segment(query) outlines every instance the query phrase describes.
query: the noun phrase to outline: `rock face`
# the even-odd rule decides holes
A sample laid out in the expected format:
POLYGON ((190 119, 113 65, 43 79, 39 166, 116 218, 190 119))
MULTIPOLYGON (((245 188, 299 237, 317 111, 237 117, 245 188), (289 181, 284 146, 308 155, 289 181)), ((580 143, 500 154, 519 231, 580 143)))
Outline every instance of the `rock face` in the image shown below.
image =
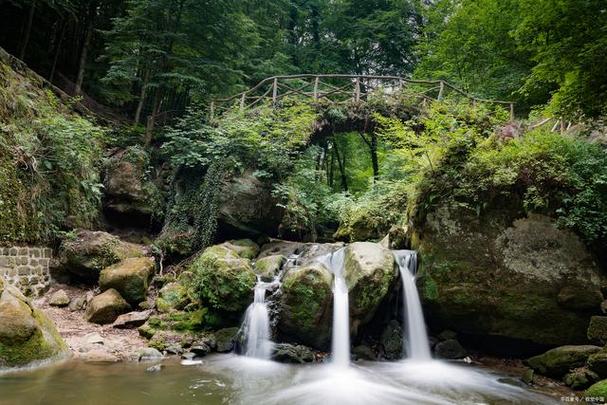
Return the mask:
POLYGON ((529 366, 539 373, 547 376, 556 377, 561 377, 571 370, 585 365, 588 358, 602 349, 598 346, 586 345, 581 345, 577 346, 571 345, 554 348, 540 355, 529 358, 526 362, 529 366))
POLYGON ((275 236, 282 216, 282 211, 277 206, 272 194, 272 185, 266 184, 256 177, 252 171, 247 171, 240 176, 232 179, 224 184, 220 193, 219 232, 228 236, 235 235, 257 235, 261 233, 275 236))
POLYGON ((256 276, 251 265, 250 260, 239 255, 237 249, 232 249, 229 243, 208 247, 200 256, 195 259, 188 269, 194 274, 194 281, 202 303, 220 311, 241 314, 252 301, 253 288, 256 282, 256 276))
POLYGON ((461 333, 476 335, 490 335, 518 339, 546 345, 578 344, 587 342, 585 333, 589 320, 589 310, 599 307, 602 301, 601 286, 602 279, 598 267, 580 239, 570 231, 558 229, 550 218, 537 215, 522 219, 520 213, 505 209, 486 212, 480 217, 462 208, 450 208, 444 206, 427 215, 423 224, 418 225, 412 235, 412 244, 420 253, 421 259, 419 287, 429 322, 436 328, 449 328, 461 333))
POLYGON ((145 300, 150 281, 155 271, 155 259, 148 257, 140 257, 138 258, 129 258, 121 261, 102 270, 100 274, 99 281, 100 288, 104 291, 112 288, 117 290, 127 302, 134 305, 145 300))
POLYGON ((274 345, 274 350, 272 354, 272 359, 278 362, 285 363, 303 364, 313 362, 315 361, 314 352, 309 348, 302 345, 295 345, 284 343, 279 343, 274 345))
POLYGON ((105 232, 95 231, 79 230, 73 238, 68 238, 63 241, 58 255, 61 265, 69 272, 87 281, 96 282, 102 269, 127 258, 144 256, 145 254, 141 246, 122 241, 117 237, 105 232))
POLYGON ((397 273, 392 252, 375 243, 367 242, 356 242, 347 246, 345 252, 345 264, 344 275, 349 292, 350 315, 353 329, 356 334, 359 326, 364 325, 372 319, 379 305, 393 285, 397 273))
POLYGON ((110 158, 106 166, 104 181, 104 209, 110 218, 119 219, 124 224, 145 226, 150 224, 155 213, 160 211, 162 200, 159 190, 146 173, 149 165, 149 158, 146 152, 137 147, 131 147, 115 154, 110 158))
POLYGON ((14 287, 7 284, 0 277, 0 367, 22 366, 34 362, 61 355, 66 352, 67 348, 52 322, 47 318, 45 314, 33 306, 30 300, 14 287))
POLYGON ((130 306, 115 289, 109 289, 101 294, 96 296, 88 303, 85 315, 86 320, 93 323, 104 324, 113 323, 118 316, 129 311, 131 307, 130 306))
POLYGON ((595 343, 603 345, 607 344, 607 316, 591 316, 590 323, 587 332, 587 336, 589 340, 595 343))
POLYGON ((321 264, 315 263, 309 265, 289 270, 283 279, 281 303, 281 311, 279 318, 278 327, 281 333, 291 341, 299 342, 312 347, 322 350, 327 348, 331 337, 332 274, 321 264))

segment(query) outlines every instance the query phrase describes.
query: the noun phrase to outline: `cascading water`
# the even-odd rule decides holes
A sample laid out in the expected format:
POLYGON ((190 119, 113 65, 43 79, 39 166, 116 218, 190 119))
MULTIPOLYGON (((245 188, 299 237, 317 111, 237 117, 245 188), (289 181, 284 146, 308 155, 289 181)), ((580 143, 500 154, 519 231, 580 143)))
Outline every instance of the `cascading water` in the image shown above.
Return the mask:
POLYGON ((254 301, 248 308, 245 315, 245 320, 242 327, 245 335, 245 350, 244 352, 247 357, 251 357, 263 359, 267 359, 271 358, 272 346, 269 309, 265 300, 265 296, 267 289, 274 283, 269 283, 263 282, 258 276, 258 280, 254 290, 254 301))
POLYGON ((323 264, 334 274, 333 298, 333 320, 332 343, 332 361, 334 365, 346 367, 350 364, 350 331, 348 290, 343 273, 344 269, 345 248, 342 248, 328 255, 321 256, 318 260, 323 264))
POLYGON ((403 288, 403 300, 405 308, 406 324, 405 349, 410 359, 415 360, 430 360, 431 356, 429 343, 420 300, 415 282, 415 278, 417 267, 417 252, 410 250, 398 250, 393 252, 400 272, 403 288))

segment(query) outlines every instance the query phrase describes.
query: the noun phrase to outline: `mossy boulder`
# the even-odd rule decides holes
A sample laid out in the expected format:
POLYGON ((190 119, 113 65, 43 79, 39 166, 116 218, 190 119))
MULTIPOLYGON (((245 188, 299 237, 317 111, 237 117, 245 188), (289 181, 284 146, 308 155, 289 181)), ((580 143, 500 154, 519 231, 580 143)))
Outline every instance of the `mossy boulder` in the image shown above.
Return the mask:
POLYGON ((142 246, 122 241, 115 236, 108 233, 99 231, 77 230, 74 234, 67 237, 62 241, 61 246, 58 253, 58 257, 62 267, 70 273, 86 281, 95 282, 98 280, 101 270, 116 263, 128 258, 145 256, 145 252, 142 246))
POLYGON ((280 301, 280 313, 278 327, 281 333, 286 339, 304 344, 322 350, 327 349, 331 335, 332 280, 333 276, 324 266, 318 263, 312 263, 306 266, 290 269, 284 277, 282 287, 282 295, 280 301))
POLYGON ((607 344, 607 316, 591 316, 590 323, 587 332, 587 337, 591 342, 603 345, 607 344))
POLYGON ((587 365, 589 369, 599 375, 600 378, 607 378, 607 349, 603 347, 603 349, 589 356, 587 361, 587 365))
POLYGON ((223 353, 232 351, 234 348, 239 329, 238 327, 232 327, 228 328, 225 328, 218 330, 214 333, 217 352, 223 353))
POLYGON ((185 287, 179 282, 170 282, 162 287, 156 300, 156 307, 158 311, 164 313, 181 310, 187 306, 190 302, 186 287, 185 287))
POLYGON ((130 311, 131 307, 128 303, 120 294, 117 290, 111 288, 91 299, 87 306, 85 314, 85 319, 89 322, 100 324, 106 324, 113 323, 119 315, 123 314, 130 311))
POLYGON ((313 350, 303 345, 296 345, 285 343, 278 343, 273 346, 272 359, 275 361, 282 363, 301 364, 310 363, 315 361, 315 355, 313 350))
POLYGON ((163 204, 162 196, 158 188, 149 176, 149 157, 146 151, 136 145, 116 152, 106 161, 103 183, 104 187, 104 196, 103 207, 107 218, 113 223, 123 225, 149 226, 153 220, 161 216, 163 204))
POLYGON ((253 295, 253 288, 256 282, 256 276, 253 270, 250 260, 239 255, 237 250, 233 249, 227 244, 210 246, 190 264, 188 270, 193 273, 193 279, 194 287, 198 292, 202 304, 217 310, 234 314, 241 314, 251 302, 253 295))
POLYGON ((503 337, 547 345, 582 344, 587 342, 586 331, 590 317, 589 308, 594 305, 598 308, 602 300, 601 287, 603 280, 595 260, 578 236, 567 230, 559 229, 551 218, 540 215, 525 216, 522 212, 509 208, 487 210, 480 215, 466 208, 443 205, 428 213, 423 220, 417 219, 411 236, 413 248, 418 250, 421 258, 418 285, 430 325, 436 329, 449 329, 470 335, 503 337))
POLYGON ((101 271, 99 279, 99 285, 102 291, 112 288, 117 290, 126 301, 133 305, 137 304, 145 300, 150 281, 155 271, 155 260, 150 257, 140 257, 138 258, 128 258, 106 268, 101 271))
POLYGON ((241 239, 237 240, 232 240, 224 242, 222 245, 235 252, 239 256, 251 260, 255 258, 259 254, 260 248, 256 243, 249 239, 241 239))
POLYGON ((345 250, 344 265, 344 275, 349 291, 350 316, 353 330, 357 331, 359 326, 366 324, 373 318, 380 304, 384 299, 395 281, 397 272, 392 252, 376 243, 366 242, 358 242, 348 245, 345 250))
POLYGON ((264 281, 272 281, 280 271, 282 267, 286 261, 285 257, 281 255, 271 255, 257 260, 255 263, 254 270, 257 275, 264 281))
POLYGON ((597 398, 597 402, 604 402, 607 398, 607 380, 601 380, 591 386, 586 390, 584 394, 586 398, 597 398))
POLYGON ((579 390, 584 389, 588 387, 599 380, 599 376, 595 373, 587 368, 581 367, 572 370, 566 374, 563 378, 563 382, 568 386, 575 390, 579 390))
POLYGON ((540 374, 552 377, 561 377, 568 372, 573 369, 584 366, 589 356, 600 351, 601 347, 590 345, 569 345, 559 347, 549 350, 543 354, 532 357, 526 360, 527 365, 540 374))
POLYGON ((7 284, 0 277, 0 368, 5 367, 23 366, 33 362, 63 355, 67 351, 67 347, 50 319, 41 311, 33 306, 32 302, 27 298, 16 288, 7 284))

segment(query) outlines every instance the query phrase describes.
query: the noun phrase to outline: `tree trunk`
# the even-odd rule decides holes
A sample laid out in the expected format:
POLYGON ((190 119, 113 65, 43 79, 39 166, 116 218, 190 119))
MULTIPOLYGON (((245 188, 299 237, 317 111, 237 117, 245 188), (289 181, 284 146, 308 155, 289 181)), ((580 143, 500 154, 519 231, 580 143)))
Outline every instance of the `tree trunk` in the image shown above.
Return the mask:
POLYGON ((62 25, 61 29, 60 36, 56 44, 56 48, 54 57, 52 65, 49 76, 49 82, 53 82, 54 77, 56 70, 56 68, 61 49, 62 44, 65 36, 66 28, 67 23, 63 22, 62 25))
POLYGON ((19 59, 23 60, 25 56, 26 51, 29 41, 35 12, 36 0, 32 0, 31 6, 29 10, 28 18, 26 24, 23 34, 23 38, 19 52, 19 59))
POLYGON ((371 134, 371 139, 369 147, 370 147, 372 165, 373 171, 373 176, 375 182, 378 178, 379 174, 379 164, 377 150, 377 135, 374 133, 371 134))
POLYGON ((149 79, 149 69, 146 69, 145 72, 142 84, 140 91, 140 94, 138 104, 136 110, 134 119, 134 123, 137 124, 140 122, 141 116, 142 111, 145 100, 147 90, 147 86, 149 79))
POLYGON ((92 2, 90 6, 88 20, 86 29, 85 38, 80 56, 78 72, 74 92, 75 95, 80 95, 85 73, 86 64, 87 56, 94 29, 94 22, 96 14, 96 2, 92 2))
POLYGON ((345 152, 343 156, 344 157, 340 157, 339 152, 337 145, 338 144, 334 141, 333 143, 336 156, 338 162, 338 166, 340 171, 342 190, 344 191, 348 191, 347 176, 346 177, 345 167, 345 163, 346 159, 345 156, 345 152))

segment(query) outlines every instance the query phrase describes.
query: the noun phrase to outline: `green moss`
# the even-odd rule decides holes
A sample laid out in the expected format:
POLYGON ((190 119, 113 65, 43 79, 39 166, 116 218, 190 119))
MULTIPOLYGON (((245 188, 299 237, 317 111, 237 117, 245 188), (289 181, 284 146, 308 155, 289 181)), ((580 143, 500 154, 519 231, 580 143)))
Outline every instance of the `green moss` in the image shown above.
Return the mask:
POLYGON ((598 401, 603 402, 607 399, 607 380, 603 380, 594 384, 585 391, 584 395, 587 397, 594 397, 603 398, 598 401))

